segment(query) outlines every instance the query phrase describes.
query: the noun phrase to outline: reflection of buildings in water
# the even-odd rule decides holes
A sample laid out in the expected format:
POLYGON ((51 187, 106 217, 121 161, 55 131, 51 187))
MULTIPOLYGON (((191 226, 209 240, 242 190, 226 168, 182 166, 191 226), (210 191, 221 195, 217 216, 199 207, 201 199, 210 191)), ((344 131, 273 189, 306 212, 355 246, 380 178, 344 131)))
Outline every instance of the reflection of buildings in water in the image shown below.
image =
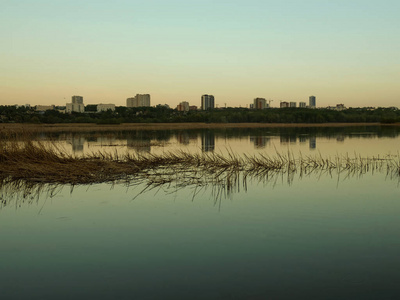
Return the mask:
POLYGON ((96 136, 87 136, 86 139, 87 142, 90 143, 97 143, 98 141, 98 137, 96 136))
POLYGON ((290 139, 289 138, 288 136, 282 136, 281 134, 280 139, 280 144, 284 145, 288 144, 290 139))
POLYGON ((85 138, 87 145, 88 150, 90 151, 90 148, 94 146, 95 147, 99 146, 98 145, 98 140, 99 136, 95 135, 89 135, 85 136, 85 138))
MULTIPOLYGON (((305 143, 307 140, 308 138, 309 142, 309 148, 311 149, 315 149, 316 147, 316 136, 299 135, 301 136, 298 137, 300 143, 305 143)), ((291 144, 296 144, 297 142, 297 136, 293 135, 289 136, 280 136, 280 141, 281 145, 286 145, 290 143, 291 144)))
POLYGON ((215 147, 215 137, 214 132, 210 131, 205 131, 207 132, 202 132, 202 151, 206 152, 210 151, 214 151, 215 147))
POLYGON ((284 135, 282 136, 281 134, 280 139, 280 143, 283 145, 287 145, 288 143, 292 144, 296 144, 297 140, 297 136, 295 135, 284 135))
POLYGON ((178 143, 185 145, 188 145, 190 142, 190 138, 188 133, 186 132, 178 132, 176 135, 176 136, 178 143))
POLYGON ((129 136, 127 136, 127 146, 128 148, 136 150, 138 152, 150 152, 151 150, 151 142, 150 138, 144 137, 141 132, 136 132, 136 133, 129 136))
POLYGON ((72 151, 75 152, 83 152, 84 147, 85 139, 82 135, 74 135, 70 137, 70 142, 72 146, 72 151))
POLYGON ((316 138, 315 136, 311 136, 309 140, 309 148, 312 149, 316 149, 316 138))
POLYGON ((140 140, 127 138, 127 146, 128 148, 136 150, 138 152, 150 152, 151 148, 151 141, 149 140, 140 140))
POLYGON ((340 135, 336 137, 337 142, 344 142, 345 138, 345 136, 344 135, 340 135))
POLYGON ((97 138, 97 143, 100 143, 101 146, 114 145, 116 142, 116 138, 113 136, 101 136, 97 138))
POLYGON ((299 138, 299 142, 301 143, 305 143, 307 140, 307 136, 305 135, 300 135, 299 138))
POLYGON ((253 142, 255 148, 264 148, 266 145, 270 140, 270 138, 265 136, 250 136, 250 142, 253 142))

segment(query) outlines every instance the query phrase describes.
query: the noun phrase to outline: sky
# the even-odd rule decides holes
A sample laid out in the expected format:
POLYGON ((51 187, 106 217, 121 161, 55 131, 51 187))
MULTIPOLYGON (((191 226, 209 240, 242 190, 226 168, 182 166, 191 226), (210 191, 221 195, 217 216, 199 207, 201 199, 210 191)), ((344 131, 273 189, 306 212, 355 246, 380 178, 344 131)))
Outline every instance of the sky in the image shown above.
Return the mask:
POLYGON ((85 104, 110 103, 126 106, 126 98, 139 94, 151 94, 151 105, 168 104, 174 108, 181 100, 200 107, 201 94, 213 94, 218 107, 246 107, 257 97, 272 99, 271 105, 277 107, 280 101, 307 101, 310 95, 316 95, 317 105, 321 107, 343 103, 346 107, 383 106, 400 106, 400 0, 310 0, 296 1, 292 0, 200 1, 181 0, 159 1, 117 0, 111 1, 95 0, 0 0, 0 105, 26 104, 37 105, 65 105, 73 95, 83 95, 85 104))

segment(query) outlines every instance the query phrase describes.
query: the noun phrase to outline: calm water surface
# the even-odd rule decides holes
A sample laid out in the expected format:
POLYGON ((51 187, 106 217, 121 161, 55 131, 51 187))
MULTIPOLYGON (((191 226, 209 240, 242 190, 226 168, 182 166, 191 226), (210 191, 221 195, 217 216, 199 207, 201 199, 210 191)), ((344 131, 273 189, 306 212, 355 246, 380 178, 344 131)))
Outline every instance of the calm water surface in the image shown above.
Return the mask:
POLYGON ((248 129, 244 128, 232 129, 202 130, 173 130, 139 131, 94 132, 84 133, 74 133, 68 132, 37 135, 38 140, 54 140, 67 151, 78 155, 100 151, 104 151, 124 153, 128 151, 137 151, 157 154, 178 149, 193 152, 211 152, 224 153, 229 150, 238 153, 256 153, 261 152, 266 153, 285 152, 289 150, 296 154, 300 151, 305 154, 311 154, 319 152, 325 155, 334 155, 348 152, 352 154, 356 152, 364 156, 391 153, 397 154, 399 147, 400 128, 392 126, 365 126, 361 127, 343 127, 335 128, 331 127, 311 128, 260 128, 248 129))
MULTIPOLYGON (((216 193, 216 187, 209 186, 197 189, 192 186, 178 190, 173 186, 142 192, 144 185, 110 184, 59 188, 52 194, 48 188, 24 198, 22 190, 2 188, 3 203, 0 212, 0 289, 3 299, 226 299, 399 299, 400 261, 398 257, 400 250, 400 197, 399 177, 385 172, 340 174, 319 172, 301 176, 297 173, 292 177, 282 174, 271 179, 253 178, 230 193, 216 193)), ((97 133, 78 135, 70 133, 55 136, 41 135, 41 139, 55 139, 68 150, 77 154, 98 149, 160 153, 180 148, 190 151, 232 151, 239 154, 272 153, 289 150, 295 153, 331 155, 359 152, 363 156, 397 154, 400 147, 399 128, 362 127, 358 128, 225 130, 219 131, 117 132, 113 135, 97 133)))

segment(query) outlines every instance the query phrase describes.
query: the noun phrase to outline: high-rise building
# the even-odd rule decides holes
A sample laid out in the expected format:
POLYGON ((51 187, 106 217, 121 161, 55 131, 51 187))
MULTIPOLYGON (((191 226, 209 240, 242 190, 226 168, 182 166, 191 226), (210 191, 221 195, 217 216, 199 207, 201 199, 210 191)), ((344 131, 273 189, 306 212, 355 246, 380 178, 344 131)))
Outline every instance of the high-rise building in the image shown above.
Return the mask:
POLYGON ((81 96, 72 96, 72 103, 75 104, 83 104, 83 97, 81 96))
POLYGON ((148 94, 137 94, 135 97, 127 98, 126 102, 126 106, 129 107, 149 107, 150 105, 150 95, 148 94))
POLYGON ((129 107, 134 107, 135 97, 130 97, 132 98, 127 98, 126 101, 126 106, 129 107))
POLYGON ((289 107, 289 103, 284 101, 280 103, 280 108, 288 108, 289 107))
POLYGON ((201 100, 201 109, 204 110, 214 109, 215 105, 214 97, 213 95, 209 95, 205 94, 206 95, 202 95, 201 100))
POLYGON ((311 108, 315 108, 316 106, 316 97, 314 96, 310 96, 309 99, 309 107, 311 108))
POLYGON ((299 102, 299 107, 302 108, 306 108, 306 102, 299 102))
POLYGON ((184 101, 180 103, 179 103, 177 107, 177 110, 180 111, 189 111, 189 103, 185 101, 184 101))
POLYGON ((255 98, 254 101, 253 108, 256 109, 265 109, 267 106, 266 99, 264 98, 255 98))
POLYGON ((297 107, 297 103, 295 102, 290 102, 290 108, 296 108, 297 107))
POLYGON ((73 97, 72 95, 72 102, 70 103, 66 103, 66 113, 70 113, 75 112, 83 113, 85 108, 84 107, 83 101, 83 97, 74 95, 73 97))

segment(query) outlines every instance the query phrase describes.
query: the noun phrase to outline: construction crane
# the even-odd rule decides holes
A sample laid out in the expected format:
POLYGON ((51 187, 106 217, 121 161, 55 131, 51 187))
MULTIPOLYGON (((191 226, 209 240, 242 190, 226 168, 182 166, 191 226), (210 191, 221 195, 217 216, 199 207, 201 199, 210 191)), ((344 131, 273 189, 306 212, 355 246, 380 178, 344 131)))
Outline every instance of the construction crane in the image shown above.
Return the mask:
POLYGON ((268 101, 268 107, 271 107, 270 103, 275 100, 270 99, 266 101, 268 101))

